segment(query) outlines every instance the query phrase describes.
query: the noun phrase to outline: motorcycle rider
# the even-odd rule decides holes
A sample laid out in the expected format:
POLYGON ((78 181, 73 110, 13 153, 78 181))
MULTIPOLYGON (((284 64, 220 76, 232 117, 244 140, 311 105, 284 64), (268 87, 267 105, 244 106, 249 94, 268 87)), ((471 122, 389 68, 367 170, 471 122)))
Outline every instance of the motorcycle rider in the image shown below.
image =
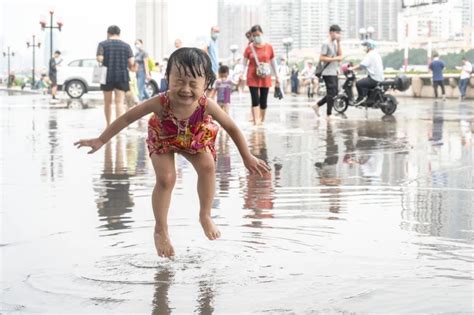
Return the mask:
POLYGON ((349 67, 349 71, 350 70, 366 69, 368 76, 364 78, 357 81, 356 86, 358 93, 358 97, 354 104, 355 106, 359 106, 364 103, 367 99, 367 94, 369 89, 376 87, 378 83, 384 81, 383 64, 382 59, 379 53, 375 50, 376 46, 375 41, 371 39, 367 39, 362 42, 366 52, 367 53, 365 57, 359 65, 353 67, 349 67))

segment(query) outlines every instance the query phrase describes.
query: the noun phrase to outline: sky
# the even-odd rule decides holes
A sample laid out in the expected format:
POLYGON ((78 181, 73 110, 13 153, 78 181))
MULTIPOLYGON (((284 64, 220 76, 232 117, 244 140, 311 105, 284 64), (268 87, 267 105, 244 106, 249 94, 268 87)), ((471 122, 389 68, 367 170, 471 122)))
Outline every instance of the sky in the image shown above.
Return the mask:
MULTIPOLYGON (((64 23, 63 30, 55 35, 55 40, 58 44, 57 48, 62 52, 65 60, 70 60, 78 58, 94 58, 98 42, 105 39, 107 26, 115 24, 122 29, 121 38, 132 45, 135 39, 135 0, 81 0, 80 2, 68 0, 0 0, 0 48, 3 53, 9 45, 17 55, 11 59, 13 69, 31 68, 32 58, 31 48, 27 48, 26 43, 34 34, 42 43, 49 32, 42 32, 39 23, 42 16, 49 22, 49 10, 53 9, 56 17, 62 19, 64 23)), ((210 26, 217 24, 217 0, 169 0, 169 44, 171 45, 175 38, 181 38, 185 44, 194 42, 196 38, 209 35, 210 26)), ((46 60, 44 49, 39 49, 36 55, 40 63, 46 60)), ((0 71, 6 71, 7 58, 1 56, 0 71)))

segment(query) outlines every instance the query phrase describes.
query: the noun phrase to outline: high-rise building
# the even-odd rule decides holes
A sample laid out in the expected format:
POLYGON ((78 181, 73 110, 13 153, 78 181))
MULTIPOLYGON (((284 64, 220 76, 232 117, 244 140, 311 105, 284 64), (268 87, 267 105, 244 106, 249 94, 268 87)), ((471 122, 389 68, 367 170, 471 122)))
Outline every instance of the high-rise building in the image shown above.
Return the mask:
POLYGON ((406 7, 402 11, 400 20, 401 26, 399 30, 399 36, 404 39, 406 30, 408 30, 408 38, 410 42, 420 40, 424 40, 429 37, 437 39, 454 39, 462 37, 463 29, 463 23, 468 23, 469 17, 463 7, 464 0, 451 0, 447 1, 440 1, 424 2, 422 6, 414 4, 406 7))
POLYGON ((265 27, 267 38, 279 55, 285 51, 282 40, 290 36, 293 40, 292 48, 297 49, 318 48, 327 38, 330 25, 338 24, 343 31, 343 37, 347 39, 359 39, 359 30, 364 27, 372 26, 375 31, 373 38, 384 41, 397 41, 398 35, 398 15, 401 10, 401 0, 333 0, 329 1, 317 0, 265 0, 264 10, 265 16, 262 23, 265 27))
POLYGON ((463 27, 474 27, 474 4, 473 0, 462 0, 462 23, 463 27))
POLYGON ((284 38, 291 37, 293 41, 291 48, 296 49, 313 48, 318 47, 323 40, 327 37, 329 25, 329 2, 325 1, 303 0, 265 0, 265 4, 264 8, 265 16, 263 20, 264 31, 268 40, 273 46, 276 54, 281 56, 286 51, 283 42, 284 38))
POLYGON ((144 41, 144 46, 150 56, 156 59, 156 60, 161 59, 168 54, 169 50, 168 35, 168 0, 136 0, 136 37, 144 41))
POLYGON ((248 42, 244 34, 254 25, 262 22, 260 5, 262 1, 258 0, 251 2, 243 3, 233 0, 218 0, 218 26, 220 27, 219 48, 219 56, 224 59, 231 56, 231 52, 230 49, 231 45, 237 45, 237 50, 236 55, 241 55, 246 47, 248 42))
POLYGON ((373 35, 375 39, 387 41, 397 41, 398 21, 398 14, 401 10, 401 4, 399 0, 361 0, 363 15, 362 23, 365 28, 372 26, 376 32, 373 35))

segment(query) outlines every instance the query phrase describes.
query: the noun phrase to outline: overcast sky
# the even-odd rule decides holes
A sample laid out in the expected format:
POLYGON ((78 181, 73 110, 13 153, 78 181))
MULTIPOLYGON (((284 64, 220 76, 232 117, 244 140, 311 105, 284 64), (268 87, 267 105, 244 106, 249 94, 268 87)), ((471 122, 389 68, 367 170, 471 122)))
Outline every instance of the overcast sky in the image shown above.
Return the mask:
MULTIPOLYGON (((132 44, 135 38, 135 0, 83 0, 79 1, 61 0, 0 0, 0 47, 3 52, 10 46, 19 55, 12 58, 12 68, 31 67, 31 48, 27 50, 26 43, 35 34, 43 43, 47 32, 42 32, 39 23, 41 16, 45 17, 49 21, 49 8, 55 9, 55 17, 61 18, 64 23, 63 31, 57 34, 58 48, 62 51, 65 59, 84 58, 94 57, 97 43, 105 38, 107 27, 112 24, 119 25, 122 31, 122 39, 132 44)), ((217 23, 217 0, 171 0, 169 4, 169 37, 170 43, 176 38, 182 38, 184 42, 190 44, 198 37, 209 35, 209 30, 211 26, 217 23)), ((43 48, 37 53, 37 57, 40 62, 44 60, 43 48)), ((6 58, 2 56, 1 66, 3 72, 6 68, 6 58)))

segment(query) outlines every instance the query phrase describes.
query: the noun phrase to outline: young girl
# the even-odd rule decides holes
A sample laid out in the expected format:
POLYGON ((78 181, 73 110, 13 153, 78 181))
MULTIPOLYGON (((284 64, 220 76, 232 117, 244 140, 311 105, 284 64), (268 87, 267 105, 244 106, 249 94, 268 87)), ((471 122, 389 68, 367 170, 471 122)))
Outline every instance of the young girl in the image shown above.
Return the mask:
POLYGON ((218 73, 219 78, 217 79, 215 84, 215 88, 217 92, 217 102, 220 107, 228 114, 233 83, 229 78, 229 67, 222 64, 219 68, 218 73))
POLYGON ((84 146, 92 148, 89 153, 94 153, 125 127, 149 113, 153 113, 149 121, 147 143, 156 177, 156 182, 152 196, 152 205, 156 222, 154 232, 155 244, 159 257, 169 257, 175 255, 168 233, 167 217, 172 192, 176 178, 174 158, 175 153, 180 153, 193 165, 198 175, 198 193, 200 201, 200 222, 205 234, 211 241, 220 237, 220 232, 211 218, 211 209, 215 187, 215 165, 216 155, 214 144, 219 126, 213 122, 214 118, 221 125, 234 141, 242 157, 245 167, 252 173, 262 174, 270 170, 265 162, 255 157, 250 153, 243 135, 232 119, 213 101, 206 98, 205 91, 210 88, 215 80, 210 58, 204 51, 196 48, 180 48, 171 54, 166 71, 166 77, 169 83, 169 88, 167 92, 156 96, 136 106, 113 122, 97 139, 78 140, 75 144, 79 148, 84 146))

